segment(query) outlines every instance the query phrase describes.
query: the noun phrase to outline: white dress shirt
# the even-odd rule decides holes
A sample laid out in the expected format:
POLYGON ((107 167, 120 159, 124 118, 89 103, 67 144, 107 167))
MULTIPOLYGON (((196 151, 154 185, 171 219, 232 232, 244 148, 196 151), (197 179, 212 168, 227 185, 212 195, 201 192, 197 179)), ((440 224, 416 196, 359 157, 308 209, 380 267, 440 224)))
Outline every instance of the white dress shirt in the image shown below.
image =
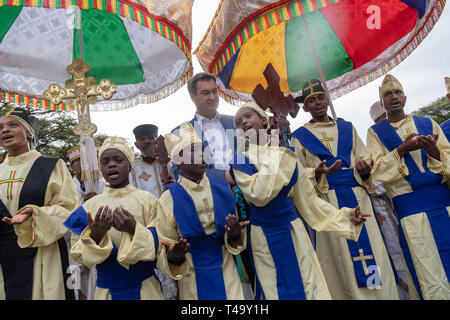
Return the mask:
POLYGON ((215 117, 211 119, 204 117, 196 113, 195 116, 197 121, 196 122, 200 124, 212 156, 212 160, 215 169, 224 170, 229 170, 229 164, 233 157, 232 149, 226 133, 225 129, 220 121, 221 114, 216 113, 215 117))

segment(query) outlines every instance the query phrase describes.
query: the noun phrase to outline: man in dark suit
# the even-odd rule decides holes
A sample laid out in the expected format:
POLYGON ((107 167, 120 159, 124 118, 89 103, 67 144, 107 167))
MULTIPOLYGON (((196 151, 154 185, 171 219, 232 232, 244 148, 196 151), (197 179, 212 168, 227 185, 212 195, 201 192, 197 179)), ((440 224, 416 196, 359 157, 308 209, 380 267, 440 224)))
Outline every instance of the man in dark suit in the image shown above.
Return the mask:
MULTIPOLYGON (((196 107, 196 112, 193 119, 189 121, 196 131, 199 137, 202 139, 205 150, 206 160, 206 176, 226 179, 229 183, 233 183, 228 173, 229 167, 229 163, 233 158, 236 144, 234 116, 222 115, 217 112, 219 101, 218 90, 215 77, 211 74, 202 72, 194 75, 188 82, 188 89, 190 96, 196 107)), ((172 168, 176 179, 181 171, 175 164, 172 168)), ((179 129, 179 126, 171 131, 176 134, 179 129)))

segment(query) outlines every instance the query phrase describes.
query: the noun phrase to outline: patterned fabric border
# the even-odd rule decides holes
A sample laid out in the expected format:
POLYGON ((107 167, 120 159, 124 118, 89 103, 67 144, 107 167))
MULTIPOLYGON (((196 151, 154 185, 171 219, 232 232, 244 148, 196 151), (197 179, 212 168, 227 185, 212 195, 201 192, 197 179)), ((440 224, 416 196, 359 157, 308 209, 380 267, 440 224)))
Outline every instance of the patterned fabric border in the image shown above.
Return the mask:
POLYGON ((324 7, 338 3, 341 0, 299 0, 295 1, 290 1, 275 8, 268 6, 256 12, 248 17, 240 24, 236 28, 227 38, 223 45, 218 49, 214 58, 209 67, 209 71, 217 76, 228 62, 249 39, 255 35, 269 28, 274 25, 287 21, 295 17, 300 16, 308 12, 312 12, 324 7))
POLYGON ((199 43, 197 47, 194 52, 196 55, 200 47, 203 43, 210 32, 219 13, 222 7, 222 5, 224 0, 220 0, 220 2, 212 20, 208 28, 203 37, 199 43))
MULTIPOLYGON (((443 167, 440 173, 442 175, 444 175, 446 173, 447 167, 447 161, 445 158, 444 161, 442 168, 443 167)), ((441 157, 442 159, 442 156, 441 157)))
POLYGON ((368 74, 362 76, 344 87, 334 90, 330 92, 332 99, 338 98, 369 83, 386 74, 409 56, 419 45, 431 31, 441 15, 447 0, 438 0, 431 12, 425 24, 412 40, 392 59, 368 74))
POLYGON ((165 98, 169 96, 185 85, 192 76, 193 74, 193 70, 192 68, 184 74, 180 79, 169 85, 163 88, 152 94, 146 95, 139 95, 139 96, 121 101, 110 101, 105 100, 99 103, 90 106, 90 110, 94 112, 114 111, 127 109, 135 106, 139 104, 150 104, 156 102, 165 98))
POLYGON ((36 223, 36 217, 35 210, 36 209, 32 208, 33 212, 32 213, 32 240, 29 246, 28 247, 30 248, 34 246, 37 240, 36 223))
MULTIPOLYGON (((149 104, 160 100, 167 97, 179 89, 186 84, 188 80, 192 77, 193 70, 192 68, 182 76, 182 78, 152 94, 146 95, 141 95, 137 97, 128 99, 121 101, 112 101, 110 104, 107 100, 90 106, 90 110, 95 112, 98 111, 111 111, 122 110, 133 107, 139 104, 149 104)), ((17 93, 6 92, 0 89, 0 102, 11 103, 18 105, 24 105, 36 108, 40 108, 45 110, 60 111, 75 111, 75 108, 71 108, 67 103, 61 103, 57 105, 51 103, 46 99, 21 95, 17 93)))
POLYGON ((220 87, 218 87, 218 92, 219 96, 223 99, 228 103, 235 106, 239 106, 238 107, 243 104, 243 103, 244 102, 239 99, 231 97, 229 95, 222 91, 220 87))
POLYGON ((58 111, 72 111, 73 109, 69 106, 64 103, 61 103, 57 105, 51 103, 47 100, 42 98, 33 97, 21 95, 17 93, 4 91, 0 88, 0 101, 6 103, 12 103, 18 105, 24 105, 36 108, 39 108, 47 110, 58 111))
POLYGON ((407 176, 406 175, 404 171, 402 169, 401 162, 401 158, 398 152, 397 148, 393 150, 393 154, 396 159, 397 163, 397 169, 402 176, 403 177, 407 176))

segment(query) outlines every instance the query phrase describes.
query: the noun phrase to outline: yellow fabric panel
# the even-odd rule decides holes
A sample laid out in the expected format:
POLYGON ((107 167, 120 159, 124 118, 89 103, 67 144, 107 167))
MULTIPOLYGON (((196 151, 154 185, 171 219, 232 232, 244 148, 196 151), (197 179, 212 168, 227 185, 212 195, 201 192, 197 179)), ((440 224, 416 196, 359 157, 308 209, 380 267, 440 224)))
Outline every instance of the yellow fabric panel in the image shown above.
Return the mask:
POLYGON ((264 70, 270 61, 280 77, 280 88, 285 93, 290 92, 287 79, 287 75, 285 51, 285 21, 272 27, 252 37, 241 47, 232 76, 229 83, 230 87, 235 90, 251 94, 256 85, 260 84, 267 88, 267 82, 263 75, 264 70))

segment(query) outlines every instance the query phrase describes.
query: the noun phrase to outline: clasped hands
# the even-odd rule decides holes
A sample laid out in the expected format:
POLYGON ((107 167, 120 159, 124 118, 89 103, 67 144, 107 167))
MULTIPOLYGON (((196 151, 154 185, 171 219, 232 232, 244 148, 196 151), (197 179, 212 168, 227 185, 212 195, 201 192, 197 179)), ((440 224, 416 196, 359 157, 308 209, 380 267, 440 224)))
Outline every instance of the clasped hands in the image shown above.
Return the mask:
POLYGON ((117 230, 123 232, 127 232, 134 235, 136 225, 136 221, 133 216, 128 211, 121 207, 117 207, 113 210, 107 206, 101 206, 98 210, 96 215, 93 220, 91 214, 92 213, 88 212, 88 223, 90 227, 91 231, 91 238, 98 244, 108 231, 113 227, 117 230))
POLYGON ((429 155, 438 160, 440 160, 440 153, 436 143, 438 139, 438 135, 436 134, 432 136, 430 135, 420 135, 416 133, 413 133, 409 135, 397 149, 400 156, 402 156, 409 152, 414 151, 420 149, 424 149, 429 155))

